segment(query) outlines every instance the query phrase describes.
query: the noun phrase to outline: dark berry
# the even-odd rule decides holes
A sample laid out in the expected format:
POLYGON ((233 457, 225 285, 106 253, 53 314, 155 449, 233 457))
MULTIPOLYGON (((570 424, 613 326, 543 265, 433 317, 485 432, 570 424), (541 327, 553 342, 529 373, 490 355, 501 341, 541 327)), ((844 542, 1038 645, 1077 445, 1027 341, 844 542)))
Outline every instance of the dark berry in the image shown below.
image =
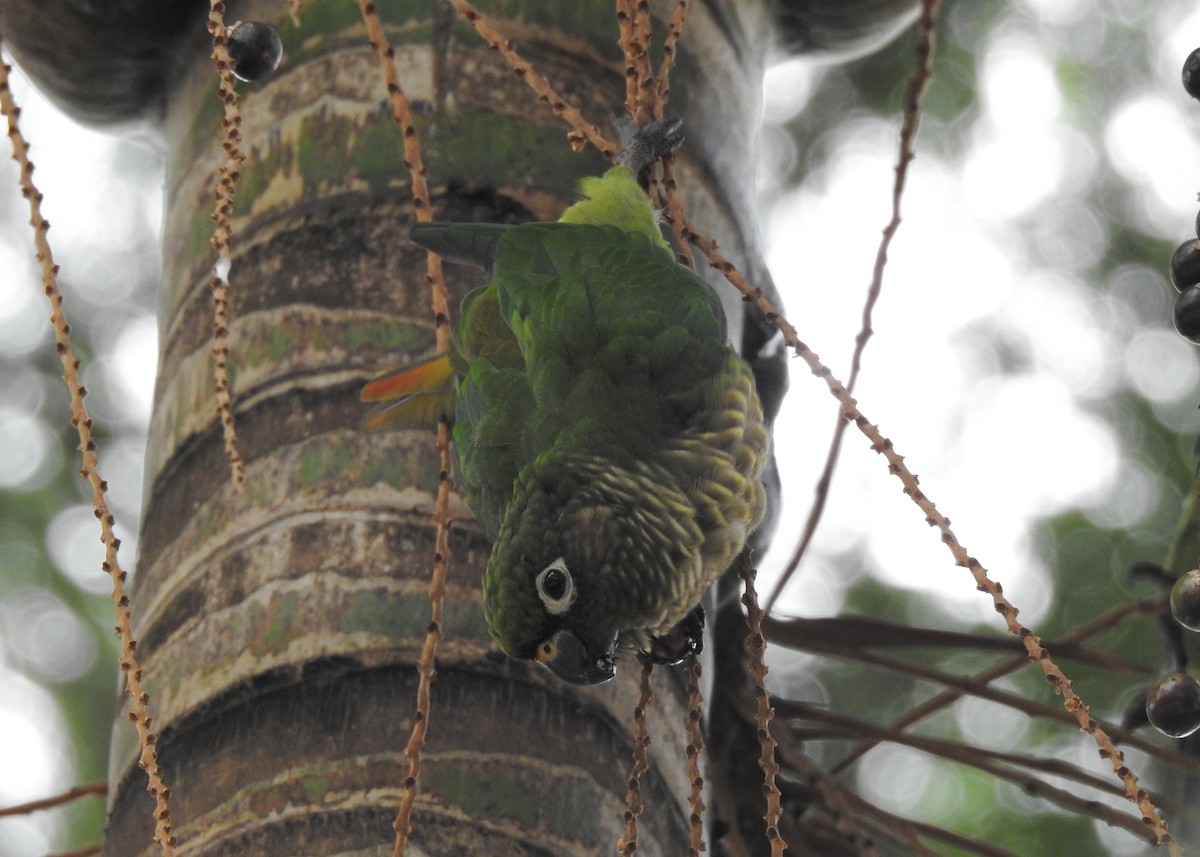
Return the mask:
POLYGON ((1171 257, 1170 266, 1170 275, 1172 283, 1177 289, 1181 291, 1189 286, 1200 283, 1200 246, 1200 239, 1189 239, 1178 246, 1171 257))
POLYGON ((228 50, 234 61, 232 72, 238 78, 245 81, 260 81, 272 74, 278 66, 282 57, 282 42, 277 32, 269 24, 253 21, 235 23, 228 31, 228 50))
POLYGON ((1172 614, 1178 623, 1189 630, 1200 631, 1200 570, 1193 570, 1183 575, 1175 582, 1170 595, 1170 605, 1172 614))
POLYGON ((1173 309, 1174 323, 1178 332, 1186 339, 1194 343, 1200 344, 1200 286, 1193 285, 1186 287, 1177 297, 1173 309))
POLYGON ((1185 91, 1194 98, 1200 99, 1200 47, 1187 56, 1182 69, 1182 81, 1185 91))
POLYGON ((1161 678, 1151 685, 1146 694, 1146 713, 1151 725, 1167 736, 1182 738, 1200 729, 1200 682, 1186 673, 1172 673, 1161 678))

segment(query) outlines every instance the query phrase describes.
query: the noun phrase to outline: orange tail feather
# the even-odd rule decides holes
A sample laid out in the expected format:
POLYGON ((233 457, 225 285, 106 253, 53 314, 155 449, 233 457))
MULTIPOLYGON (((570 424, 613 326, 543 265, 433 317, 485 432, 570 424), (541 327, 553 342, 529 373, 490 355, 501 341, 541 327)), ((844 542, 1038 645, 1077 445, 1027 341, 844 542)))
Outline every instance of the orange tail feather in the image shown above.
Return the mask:
POLYGON ((363 387, 360 398, 366 402, 379 402, 422 393, 453 389, 454 372, 448 355, 442 354, 373 380, 363 387))

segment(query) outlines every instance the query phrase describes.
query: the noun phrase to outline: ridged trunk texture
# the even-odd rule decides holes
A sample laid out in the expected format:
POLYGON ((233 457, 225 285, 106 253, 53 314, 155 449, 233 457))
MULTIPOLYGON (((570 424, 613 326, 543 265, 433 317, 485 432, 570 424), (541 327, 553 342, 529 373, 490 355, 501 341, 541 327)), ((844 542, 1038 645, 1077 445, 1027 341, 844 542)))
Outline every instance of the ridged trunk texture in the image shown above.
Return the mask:
MULTIPOLYGON (((426 589, 433 553, 432 506, 439 476, 433 436, 418 432, 363 433, 362 382, 387 369, 432 354, 434 337, 422 252, 405 239, 413 214, 399 131, 356 3, 323 2, 302 8, 299 29, 282 17, 282 3, 230 8, 226 18, 274 20, 285 42, 284 65, 262 85, 240 85, 244 163, 235 210, 229 329, 236 426, 248 473, 244 494, 231 486, 215 414, 210 348, 211 192, 223 154, 216 80, 202 28, 187 43, 167 101, 168 164, 159 378, 147 462, 147 499, 136 578, 134 619, 183 855, 390 854, 414 708, 417 662, 430 613, 426 589)), ((479 583, 489 545, 456 499, 444 627, 411 854, 610 854, 622 830, 638 669, 626 662, 616 683, 581 691, 498 654, 484 630, 479 583)), ((573 198, 576 179, 606 166, 596 152, 571 153, 564 127, 478 36, 439 3, 379 2, 404 89, 413 101, 438 219, 449 220, 554 219, 573 198)), ((693 3, 672 86, 672 110, 685 117, 687 141, 676 170, 690 214, 746 273, 764 283, 752 213, 753 148, 767 30, 760 2, 693 3)), ((606 128, 622 107, 624 84, 612 2, 503 3, 496 21, 564 97, 606 128)), ((639 854, 684 853, 688 822, 682 674, 655 671, 650 773, 643 777, 639 854)), ((107 857, 153 854, 151 808, 128 722, 115 723, 107 857)), ((452 305, 481 279, 478 272, 447 266, 452 305)), ((722 285, 739 338, 744 305, 722 285)))

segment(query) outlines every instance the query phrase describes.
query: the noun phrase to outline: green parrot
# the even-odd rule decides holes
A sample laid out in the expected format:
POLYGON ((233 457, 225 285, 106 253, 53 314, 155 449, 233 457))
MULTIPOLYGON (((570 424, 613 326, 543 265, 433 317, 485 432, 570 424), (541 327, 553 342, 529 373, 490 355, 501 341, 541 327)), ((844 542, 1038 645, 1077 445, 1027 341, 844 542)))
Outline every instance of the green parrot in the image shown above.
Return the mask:
POLYGON ((675 261, 646 194, 625 165, 581 182, 582 198, 557 221, 519 225, 423 223, 412 226, 411 239, 451 261, 477 265, 492 281, 465 296, 449 353, 372 382, 362 392, 366 401, 400 400, 369 418, 368 427, 433 425, 442 418, 452 420, 458 479, 472 508, 493 545, 483 581, 485 618, 493 639, 511 657, 538 661, 567 682, 587 685, 612 678, 618 648, 655 662, 675 662, 700 647, 703 616, 697 605, 706 587, 728 568, 763 518, 767 499, 761 477, 768 454, 769 437, 751 370, 726 342, 726 320, 719 299, 703 278, 675 261))

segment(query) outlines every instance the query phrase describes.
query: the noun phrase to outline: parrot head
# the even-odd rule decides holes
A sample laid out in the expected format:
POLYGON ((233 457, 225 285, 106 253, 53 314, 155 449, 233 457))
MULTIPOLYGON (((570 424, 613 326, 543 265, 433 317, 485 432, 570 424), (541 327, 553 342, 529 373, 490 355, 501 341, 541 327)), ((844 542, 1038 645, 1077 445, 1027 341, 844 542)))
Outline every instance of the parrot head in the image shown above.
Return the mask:
MULTIPOLYGON (((662 659, 653 645, 660 628, 668 628, 686 616, 694 604, 679 605, 677 580, 694 578, 688 571, 698 566, 698 536, 679 524, 668 505, 656 502, 645 493, 649 486, 628 481, 617 470, 603 478, 581 484, 572 479, 556 480, 524 475, 519 481, 490 556, 484 580, 485 615, 491 635, 509 656, 539 662, 561 679, 574 684, 595 684, 612 678, 616 672, 615 657, 619 645, 658 662, 675 662, 684 655, 677 645, 674 658, 662 659)), ((687 638, 686 652, 698 650, 698 638, 687 638)))

